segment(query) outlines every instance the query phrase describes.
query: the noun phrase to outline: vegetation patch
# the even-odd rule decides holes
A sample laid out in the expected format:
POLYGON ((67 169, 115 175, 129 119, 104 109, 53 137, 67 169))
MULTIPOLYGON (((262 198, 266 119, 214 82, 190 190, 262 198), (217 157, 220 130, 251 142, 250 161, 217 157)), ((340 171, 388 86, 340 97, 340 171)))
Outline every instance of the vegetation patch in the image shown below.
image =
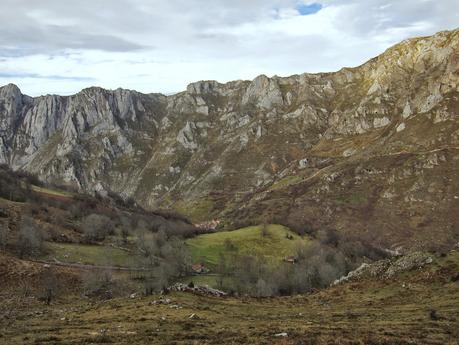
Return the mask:
POLYGON ((339 205, 351 205, 355 206, 364 205, 368 202, 368 200, 367 196, 362 193, 352 193, 354 194, 344 195, 338 196, 336 199, 336 203, 339 205))
POLYGON ((35 186, 37 185, 33 185, 32 184, 31 189, 35 192, 52 196, 54 196, 66 198, 72 198, 73 196, 73 194, 69 192, 60 190, 51 189, 43 187, 35 186))
POLYGON ((292 176, 289 176, 282 179, 272 185, 270 189, 273 190, 277 190, 282 189, 289 186, 293 185, 302 181, 303 180, 302 176, 296 175, 292 176))
POLYGON ((282 260, 287 256, 293 255, 297 247, 302 244, 308 244, 311 240, 306 237, 301 237, 291 231, 286 227, 279 225, 258 225, 244 228, 232 231, 226 231, 201 235, 191 239, 188 239, 186 243, 189 249, 194 262, 198 262, 210 265, 217 265, 220 255, 230 254, 236 252, 241 254, 245 254, 261 256, 278 261, 282 260))
POLYGON ((195 201, 189 202, 178 202, 174 205, 174 209, 178 212, 190 218, 194 222, 200 222, 209 220, 209 215, 211 214, 214 207, 214 204, 212 200, 208 198, 202 198, 195 201))
POLYGON ((76 244, 60 243, 48 243, 48 247, 51 252, 44 258, 48 260, 53 260, 54 258, 59 261, 65 263, 73 263, 94 265, 107 266, 127 267, 133 264, 133 254, 124 250, 107 246, 97 245, 76 244))

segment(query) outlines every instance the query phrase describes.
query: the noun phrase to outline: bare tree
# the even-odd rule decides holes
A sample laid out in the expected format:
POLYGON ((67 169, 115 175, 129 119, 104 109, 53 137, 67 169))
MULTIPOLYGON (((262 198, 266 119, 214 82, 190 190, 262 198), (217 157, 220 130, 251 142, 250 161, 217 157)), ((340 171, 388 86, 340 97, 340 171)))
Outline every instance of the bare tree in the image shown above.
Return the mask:
POLYGON ((174 275, 179 277, 184 276, 189 272, 191 265, 191 257, 183 241, 177 237, 173 237, 166 242, 161 248, 160 256, 166 260, 170 265, 169 271, 174 275))
POLYGON ((113 232, 113 224, 107 216, 94 213, 84 218, 82 226, 84 234, 86 241, 90 242, 103 241, 107 235, 113 232))
POLYGON ((148 231, 143 231, 138 235, 137 246, 140 252, 138 265, 146 270, 143 276, 145 291, 145 295, 150 295, 155 291, 164 290, 170 285, 172 281, 178 277, 186 275, 189 271, 191 263, 191 258, 183 241, 176 237, 167 238, 165 232, 161 230, 156 233, 152 233, 148 231))
POLYGON ((280 294, 285 295, 309 292, 315 288, 322 288, 327 286, 336 279, 346 273, 346 258, 335 248, 317 242, 313 244, 302 245, 297 248, 295 257, 297 261, 294 265, 283 262, 275 264, 266 262, 262 257, 232 253, 226 258, 222 256, 217 267, 217 271, 222 277, 218 283, 220 288, 258 297, 266 297, 280 294), (231 268, 226 262, 231 261, 231 268))
POLYGON ((269 228, 268 230, 268 225, 265 223, 264 223, 261 228, 261 236, 264 237, 269 237, 270 235, 269 228))
POLYGON ((112 298, 114 293, 114 285, 115 285, 112 272, 111 270, 104 270, 102 271, 93 271, 87 272, 82 276, 83 289, 84 295, 89 296, 96 296, 108 299, 112 298))
POLYGON ((143 263, 149 266, 154 266, 158 258, 159 248, 156 239, 156 235, 146 230, 142 230, 138 233, 136 244, 137 242, 137 247, 141 255, 143 263))
POLYGON ((5 250, 8 242, 8 234, 9 232, 8 225, 2 222, 0 222, 0 249, 5 250))
POLYGON ((20 226, 20 230, 19 235, 17 241, 17 247, 21 258, 25 256, 37 256, 41 254, 43 250, 43 239, 41 231, 35 221, 29 216, 23 216, 20 226))
POLYGON ((132 222, 130 218, 126 216, 122 215, 120 218, 120 235, 122 239, 122 243, 125 244, 127 243, 128 236, 130 235, 130 232, 132 228, 132 222))
POLYGON ((275 289, 273 285, 268 282, 266 282, 263 278, 259 278, 256 284, 256 296, 259 297, 268 297, 273 295, 275 291, 275 289))
POLYGON ((57 276, 55 272, 52 268, 48 268, 42 273, 41 280, 41 286, 42 290, 40 298, 48 305, 50 304, 53 299, 57 296, 58 292, 58 280, 57 276))

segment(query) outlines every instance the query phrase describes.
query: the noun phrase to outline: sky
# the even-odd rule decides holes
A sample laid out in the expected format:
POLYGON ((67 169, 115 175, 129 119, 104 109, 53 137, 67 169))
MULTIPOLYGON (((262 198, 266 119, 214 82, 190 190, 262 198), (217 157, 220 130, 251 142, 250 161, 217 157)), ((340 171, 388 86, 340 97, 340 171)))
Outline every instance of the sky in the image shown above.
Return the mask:
POLYGON ((393 1, 371 0, 86 0, 71 1, 55 0, 0 0, 0 85, 11 83, 18 85, 24 93, 34 96, 45 94, 73 94, 86 87, 99 86, 110 89, 121 87, 147 93, 158 92, 169 94, 184 90, 189 83, 200 80, 216 80, 220 82, 241 79, 253 79, 260 74, 285 76, 307 72, 328 72, 359 65, 400 41, 410 37, 429 35, 439 31, 459 28, 459 0, 399 0, 393 1))

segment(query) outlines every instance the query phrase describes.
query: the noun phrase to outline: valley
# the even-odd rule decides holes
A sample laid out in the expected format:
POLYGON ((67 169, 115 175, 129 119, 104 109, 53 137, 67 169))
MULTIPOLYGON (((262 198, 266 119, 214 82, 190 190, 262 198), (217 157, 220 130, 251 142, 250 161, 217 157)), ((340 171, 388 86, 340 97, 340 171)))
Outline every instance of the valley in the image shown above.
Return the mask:
POLYGON ((189 84, 186 91, 168 95, 121 89, 86 88, 74 95, 29 97, 13 84, 0 87, 0 344, 133 344, 418 345, 459 345, 459 49, 459 29, 403 41, 360 66, 329 73, 305 74, 282 77, 261 75, 251 81, 239 80, 226 83, 201 81, 189 84))

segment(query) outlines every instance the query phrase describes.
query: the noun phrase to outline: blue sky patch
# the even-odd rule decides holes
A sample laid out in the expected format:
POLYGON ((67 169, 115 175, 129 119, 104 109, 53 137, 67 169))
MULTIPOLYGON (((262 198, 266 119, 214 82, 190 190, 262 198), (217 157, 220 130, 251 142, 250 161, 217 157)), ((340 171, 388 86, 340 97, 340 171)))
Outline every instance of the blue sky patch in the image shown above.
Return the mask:
POLYGON ((296 6, 297 11, 303 16, 310 15, 314 14, 318 12, 322 9, 322 4, 318 3, 302 4, 301 3, 296 6))

